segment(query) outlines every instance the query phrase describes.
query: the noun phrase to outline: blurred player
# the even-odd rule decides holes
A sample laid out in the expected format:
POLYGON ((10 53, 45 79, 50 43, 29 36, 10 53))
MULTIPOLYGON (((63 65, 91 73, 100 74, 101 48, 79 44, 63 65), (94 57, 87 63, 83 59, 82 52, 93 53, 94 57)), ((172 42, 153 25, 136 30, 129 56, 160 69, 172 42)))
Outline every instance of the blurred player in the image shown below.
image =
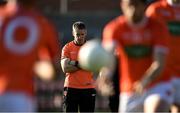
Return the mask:
POLYGON ((79 110, 79 112, 94 112, 96 92, 94 88, 95 88, 93 77, 93 73, 92 72, 81 69, 78 64, 79 64, 77 58, 78 60, 78 53, 82 45, 86 42, 87 30, 85 24, 82 22, 75 22, 72 26, 72 31, 74 39, 74 40, 68 43, 64 46, 62 50, 62 54, 61 61, 62 69, 66 75, 65 81, 64 84, 64 110, 67 112, 78 112, 78 108, 79 110))
MULTIPOLYGON (((169 108, 172 101, 172 86, 165 80, 169 80, 169 76, 164 75, 160 76, 165 66, 166 61, 166 57, 168 53, 168 41, 169 35, 166 26, 153 19, 149 18, 145 16, 146 0, 121 0, 121 6, 124 16, 120 16, 110 22, 105 28, 103 32, 103 44, 106 48, 107 45, 114 45, 118 55, 119 61, 120 79, 120 101, 119 112, 123 113, 130 112, 144 112, 148 113, 159 112, 168 112, 169 108)), ((100 78, 106 76, 111 73, 111 68, 106 68, 101 71, 101 74, 100 78)), ((102 80, 100 85, 105 87, 102 80)))
MULTIPOLYGON (((0 112, 32 112, 36 110, 35 98, 34 97, 33 79, 33 75, 35 75, 34 71, 34 66, 37 61, 53 62, 57 61, 54 59, 58 58, 59 50, 60 46, 58 44, 58 37, 57 33, 52 25, 40 14, 36 11, 33 7, 35 0, 18 0, 16 1, 12 0, 8 0, 8 3, 4 10, 8 9, 10 3, 14 8, 13 13, 6 15, 7 14, 0 15, 0 17, 2 20, 0 34, 0 112)), ((49 67, 54 66, 49 63, 49 67)))
POLYGON ((180 44, 180 0, 161 0, 151 5, 147 10, 147 15, 153 18, 158 19, 165 22, 169 29, 170 35, 171 35, 170 42, 170 53, 168 59, 168 69, 170 69, 172 73, 173 78, 172 82, 174 86, 176 93, 175 91, 175 96, 174 101, 175 105, 179 106, 179 111, 180 109, 180 72, 180 56, 179 52, 180 44))

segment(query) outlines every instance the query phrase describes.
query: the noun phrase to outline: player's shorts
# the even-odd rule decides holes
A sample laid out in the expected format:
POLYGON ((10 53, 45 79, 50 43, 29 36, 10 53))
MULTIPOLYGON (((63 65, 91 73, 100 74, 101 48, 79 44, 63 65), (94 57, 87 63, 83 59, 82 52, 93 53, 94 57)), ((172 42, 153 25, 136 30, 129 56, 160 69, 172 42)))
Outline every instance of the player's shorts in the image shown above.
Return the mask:
POLYGON ((174 103, 180 105, 180 77, 178 78, 179 77, 175 77, 173 78, 172 78, 171 82, 173 86, 175 91, 174 98, 174 103))
POLYGON ((156 97, 160 98, 166 101, 169 105, 173 103, 173 100, 174 92, 172 84, 169 82, 162 82, 164 83, 160 83, 153 87, 149 89, 142 95, 126 93, 121 93, 120 95, 120 99, 119 112, 121 113, 138 112, 143 112, 144 107, 144 103, 149 101, 149 99, 156 97))
POLYGON ((35 112, 36 110, 36 105, 34 99, 31 97, 21 93, 9 92, 7 93, 6 93, 2 95, 0 95, 0 112, 35 112))

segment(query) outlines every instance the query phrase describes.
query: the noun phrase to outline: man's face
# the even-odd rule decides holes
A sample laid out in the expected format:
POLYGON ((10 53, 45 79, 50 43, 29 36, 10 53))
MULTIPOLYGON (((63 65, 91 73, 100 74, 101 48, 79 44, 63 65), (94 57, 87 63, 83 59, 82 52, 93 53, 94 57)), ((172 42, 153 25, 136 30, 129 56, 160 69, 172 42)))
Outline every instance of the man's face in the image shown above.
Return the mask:
POLYGON ((86 40, 87 30, 85 29, 73 29, 73 33, 74 39, 75 42, 80 45, 84 44, 86 40))
POLYGON ((121 2, 121 6, 123 13, 127 19, 128 21, 129 22, 134 24, 138 23, 143 19, 145 11, 146 5, 142 2, 139 0, 122 0, 121 2))

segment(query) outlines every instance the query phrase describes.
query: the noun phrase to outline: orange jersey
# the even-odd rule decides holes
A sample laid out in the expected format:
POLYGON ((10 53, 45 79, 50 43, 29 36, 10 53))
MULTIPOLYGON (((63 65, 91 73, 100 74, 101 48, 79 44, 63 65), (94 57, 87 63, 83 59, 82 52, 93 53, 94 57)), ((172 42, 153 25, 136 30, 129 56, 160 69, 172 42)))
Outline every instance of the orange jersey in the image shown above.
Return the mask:
POLYGON ((119 69, 121 73, 120 74, 120 88, 121 92, 127 92, 132 91, 133 85, 135 81, 141 80, 141 79, 151 64, 153 59, 153 51, 155 47, 161 47, 158 49, 160 49, 165 52, 167 52, 168 41, 168 32, 166 28, 166 27, 155 21, 151 19, 147 18, 145 19, 144 24, 144 25, 136 27, 130 26, 127 22, 124 16, 120 16, 114 20, 109 23, 105 28, 103 32, 103 43, 104 45, 114 41, 117 48, 119 60, 120 67, 119 69))
POLYGON ((34 63, 39 59, 47 59, 54 58, 60 53, 59 49, 60 47, 58 43, 58 37, 57 33, 54 28, 44 17, 37 13, 37 11, 22 8, 23 7, 18 7, 16 12, 12 15, 7 17, 1 17, 4 18, 3 22, 1 26, 0 37, 0 81, 4 81, 5 82, 0 82, 0 91, 4 90, 5 91, 14 91, 19 92, 17 91, 23 92, 29 94, 33 94, 34 89, 33 88, 33 74, 34 76, 33 69, 34 63))
MULTIPOLYGON (((78 88, 82 89, 83 88, 94 88, 94 83, 93 76, 92 72, 86 71, 81 69, 75 72, 70 73, 66 73, 65 84, 64 82, 64 87, 78 88)), ((81 46, 75 45, 73 41, 71 41, 71 42, 65 45, 62 50, 62 58, 61 56, 62 60, 64 58, 70 58, 71 60, 75 60, 77 61, 78 52, 79 52, 81 46)))
POLYGON ((168 60, 168 68, 171 69, 172 73, 172 75, 178 75, 180 78, 180 55, 179 51, 180 47, 180 6, 175 6, 171 5, 166 1, 168 0, 164 0, 155 3, 151 5, 150 6, 147 10, 147 15, 153 18, 159 19, 160 21, 164 21, 168 27, 171 36, 170 41, 170 52, 168 60))

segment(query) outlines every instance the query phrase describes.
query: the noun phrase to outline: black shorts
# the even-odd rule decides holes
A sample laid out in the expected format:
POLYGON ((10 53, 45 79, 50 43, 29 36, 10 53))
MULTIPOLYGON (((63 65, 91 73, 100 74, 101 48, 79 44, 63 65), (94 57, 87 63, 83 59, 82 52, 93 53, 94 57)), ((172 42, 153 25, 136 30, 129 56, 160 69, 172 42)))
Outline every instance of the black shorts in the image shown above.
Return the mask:
POLYGON ((64 89, 64 93, 63 100, 64 98, 63 109, 66 113, 67 112, 94 112, 95 106, 96 90, 94 88, 84 89, 69 88, 65 87, 64 89))

